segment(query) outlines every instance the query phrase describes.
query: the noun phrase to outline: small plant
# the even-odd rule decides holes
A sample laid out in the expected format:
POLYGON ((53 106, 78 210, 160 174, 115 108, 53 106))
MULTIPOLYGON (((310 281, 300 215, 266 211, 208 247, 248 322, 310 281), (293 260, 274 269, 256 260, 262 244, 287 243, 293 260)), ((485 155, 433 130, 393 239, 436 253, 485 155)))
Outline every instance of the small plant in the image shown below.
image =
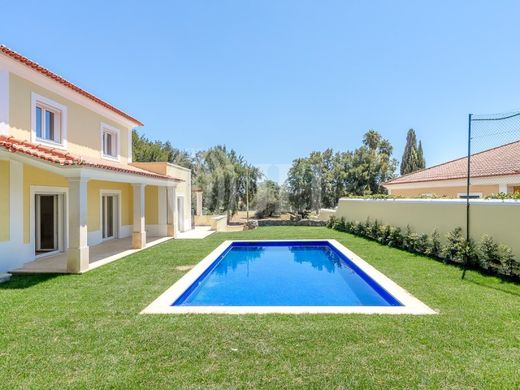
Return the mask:
POLYGON ((422 254, 426 254, 430 252, 430 239, 428 235, 426 234, 419 234, 417 240, 416 239, 415 250, 416 252, 422 254))
POLYGON ((440 239, 440 235, 437 229, 434 229, 430 237, 429 238, 429 243, 425 252, 426 255, 437 258, 441 258, 442 256, 442 249, 443 251, 442 245, 440 239))
POLYGON ((478 259, 480 264, 483 268, 488 269, 499 270, 502 264, 500 260, 499 253, 499 246, 490 235, 483 235, 480 240, 478 244, 477 253, 478 259))
POLYGON ((390 232, 388 240, 388 245, 392 247, 394 247, 401 248, 403 244, 403 236, 402 231, 400 227, 391 227, 390 232))
POLYGON ((415 243, 418 237, 416 233, 413 232, 410 226, 411 225, 407 225, 406 229, 403 235, 403 239, 402 248, 409 251, 413 252, 414 251, 415 243))
POLYGON ((457 227, 446 235, 447 241, 443 251, 443 256, 445 261, 449 261, 461 263, 464 261, 465 256, 467 252, 467 243, 465 238, 461 227, 457 227))
POLYGON ((391 227, 388 225, 380 225, 379 227, 378 242, 384 245, 388 245, 390 235, 391 231, 391 227))
POLYGON ((500 262, 501 267, 501 271, 504 275, 513 276, 519 276, 520 272, 519 267, 519 262, 515 258, 510 247, 504 244, 499 244, 497 250, 498 254, 498 258, 500 262))
POLYGON ((337 218, 334 216, 330 216, 328 221, 327 222, 326 227, 329 228, 336 229, 336 224, 337 218))

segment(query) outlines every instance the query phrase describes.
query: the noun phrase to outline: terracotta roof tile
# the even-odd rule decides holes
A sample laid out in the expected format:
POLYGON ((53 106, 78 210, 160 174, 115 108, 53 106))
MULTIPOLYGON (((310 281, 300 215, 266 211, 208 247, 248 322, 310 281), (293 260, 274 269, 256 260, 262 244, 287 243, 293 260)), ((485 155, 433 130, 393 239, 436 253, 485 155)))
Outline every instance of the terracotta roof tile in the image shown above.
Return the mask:
POLYGON ((102 106, 129 120, 138 126, 143 126, 143 123, 128 114, 104 101, 54 73, 35 62, 14 51, 3 45, 0 45, 0 52, 17 61, 25 65, 72 90, 84 96, 102 106))
POLYGON ((29 142, 16 139, 11 137, 0 135, 0 147, 12 153, 21 153, 44 161, 62 166, 72 166, 97 168, 117 172, 170 180, 183 181, 180 179, 155 173, 126 164, 100 159, 77 156, 62 150, 38 144, 34 144, 29 142))
MULTIPOLYGON (((471 177, 487 177, 520 174, 520 141, 516 141, 511 143, 477 153, 471 156, 471 177)), ((384 184, 385 185, 433 181, 467 178, 467 157, 457 159, 399 177, 384 184)))

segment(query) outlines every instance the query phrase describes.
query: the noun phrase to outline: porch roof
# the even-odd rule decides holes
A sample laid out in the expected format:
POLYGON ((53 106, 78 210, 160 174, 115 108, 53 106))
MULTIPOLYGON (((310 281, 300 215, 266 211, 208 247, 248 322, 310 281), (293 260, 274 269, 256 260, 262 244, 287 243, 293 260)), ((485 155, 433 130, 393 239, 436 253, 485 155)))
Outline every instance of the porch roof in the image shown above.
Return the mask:
POLYGON ((19 153, 42 160, 50 164, 66 167, 83 167, 96 168, 111 171, 148 177, 152 178, 172 180, 182 182, 182 179, 177 178, 152 172, 131 165, 100 159, 78 156, 72 154, 55 148, 49 147, 39 144, 35 144, 8 136, 0 135, 0 147, 12 153, 19 153))

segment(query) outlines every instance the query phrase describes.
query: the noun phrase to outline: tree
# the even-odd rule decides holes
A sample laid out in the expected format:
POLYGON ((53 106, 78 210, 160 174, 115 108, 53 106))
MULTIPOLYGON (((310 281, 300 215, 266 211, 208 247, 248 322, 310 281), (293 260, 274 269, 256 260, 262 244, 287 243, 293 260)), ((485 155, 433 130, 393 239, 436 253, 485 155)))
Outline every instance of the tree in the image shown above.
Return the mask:
POLYGON ((417 147, 417 142, 416 135, 414 129, 409 129, 407 135, 406 145, 404 150, 400 167, 401 176, 416 171, 425 167, 425 162, 423 154, 422 145, 421 141, 417 147))
POLYGON ((288 174, 286 185, 289 201, 292 207, 300 213, 311 210, 318 210, 323 207, 335 207, 340 197, 348 194, 363 195, 383 192, 382 183, 392 178, 398 162, 391 157, 393 149, 388 140, 384 139, 377 131, 370 130, 363 136, 363 145, 354 151, 338 152, 334 153, 333 149, 328 149, 323 152, 313 152, 307 157, 294 160, 288 174))
POLYGON ((280 186, 275 182, 271 180, 267 180, 259 183, 257 193, 253 203, 256 210, 256 217, 261 218, 270 217, 280 212, 280 186))

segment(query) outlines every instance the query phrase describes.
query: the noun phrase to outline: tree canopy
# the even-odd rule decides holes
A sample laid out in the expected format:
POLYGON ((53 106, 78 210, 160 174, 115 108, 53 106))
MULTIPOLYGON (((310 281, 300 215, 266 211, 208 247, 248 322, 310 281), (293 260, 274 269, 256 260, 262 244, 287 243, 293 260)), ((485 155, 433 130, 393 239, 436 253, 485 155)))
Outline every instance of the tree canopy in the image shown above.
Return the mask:
POLYGON ((409 129, 407 134, 406 141, 405 149, 404 150, 400 167, 400 174, 403 175, 425 168, 426 164, 423 154, 422 144, 420 140, 417 146, 417 140, 416 135, 414 129, 409 129))

